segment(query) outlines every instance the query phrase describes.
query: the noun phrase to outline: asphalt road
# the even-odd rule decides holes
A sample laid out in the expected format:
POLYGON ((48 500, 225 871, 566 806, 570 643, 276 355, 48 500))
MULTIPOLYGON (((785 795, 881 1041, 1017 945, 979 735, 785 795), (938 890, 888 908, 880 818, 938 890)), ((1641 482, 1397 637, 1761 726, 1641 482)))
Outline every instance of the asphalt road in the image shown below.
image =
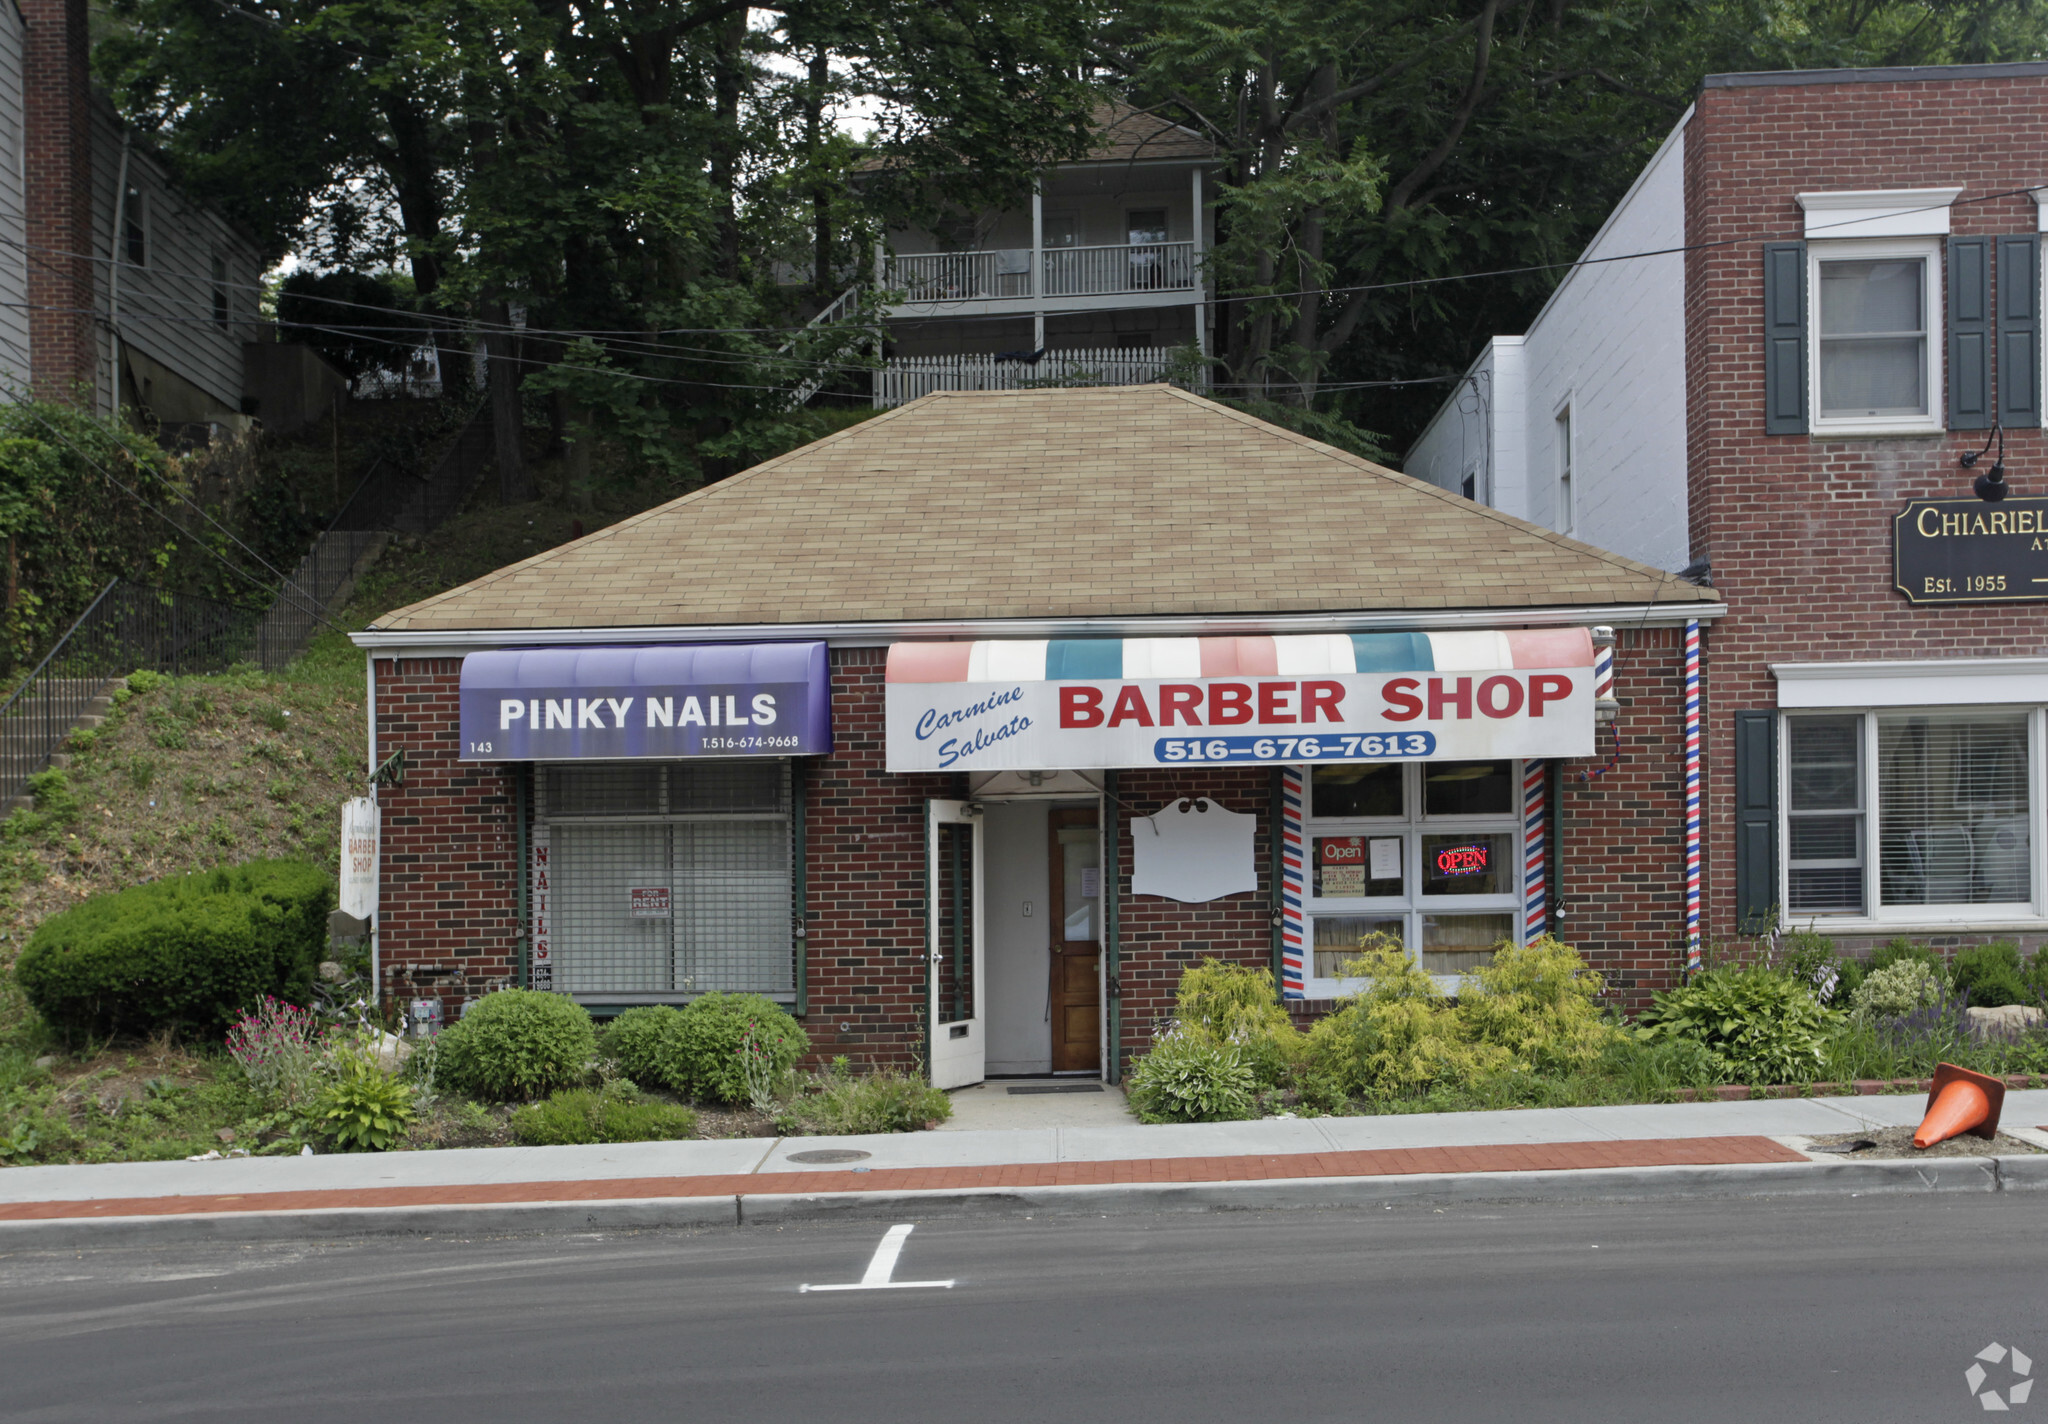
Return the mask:
MULTIPOLYGON (((1984 1417, 1964 1378, 1974 1354, 1996 1340, 2048 1365, 2048 1198, 1999 1196, 1261 1213, 1190 1216, 921 1222, 902 1243, 894 1281, 953 1279, 953 1287, 802 1293, 800 1285, 857 1283, 872 1266, 887 1223, 845 1222, 678 1233, 0 1253, 0 1419, 49 1420, 484 1421, 1031 1421, 1196 1421, 1669 1420, 1933 1421, 1984 1417)), ((2010 1357, 1988 1369, 1985 1389, 2013 1383, 2010 1357)), ((2011 1412, 2048 1415, 2048 1388, 2011 1412)))

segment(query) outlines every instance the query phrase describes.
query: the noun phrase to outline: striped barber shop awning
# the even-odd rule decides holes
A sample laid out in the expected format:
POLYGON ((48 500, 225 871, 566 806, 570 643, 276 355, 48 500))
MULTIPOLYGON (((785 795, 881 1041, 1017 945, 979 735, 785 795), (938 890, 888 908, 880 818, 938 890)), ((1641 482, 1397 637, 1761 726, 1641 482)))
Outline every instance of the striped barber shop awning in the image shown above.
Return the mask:
POLYGON ((1612 665, 1585 627, 1553 629, 1164 638, 896 642, 887 657, 887 744, 890 771, 1128 768, 1216 762, 1294 764, 1311 762, 1588 755, 1592 748, 1596 683, 1612 665))

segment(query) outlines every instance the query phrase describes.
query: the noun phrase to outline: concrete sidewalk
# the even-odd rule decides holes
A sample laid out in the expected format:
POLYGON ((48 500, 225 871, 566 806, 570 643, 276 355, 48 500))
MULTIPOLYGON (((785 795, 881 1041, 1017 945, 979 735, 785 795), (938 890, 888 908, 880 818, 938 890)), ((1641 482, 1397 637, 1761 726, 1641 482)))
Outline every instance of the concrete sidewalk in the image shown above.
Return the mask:
MULTIPOLYGON (((1018 1209, 1034 1211, 1336 1205, 1368 1202, 1876 1190, 1999 1190, 2048 1185, 2048 1156, 1849 1163, 1807 1152, 1809 1138, 1918 1121, 1924 1102, 1918 1095, 1770 1100, 1161 1126, 1070 1126, 833 1138, 754 1139, 17 1168, 0 1171, 0 1243, 104 1238, 114 1227, 156 1235, 177 1224, 200 1234, 244 1237, 336 1232, 718 1224, 823 1215, 1018 1209)), ((2007 1094, 2002 1130, 2048 1149, 2048 1089, 2007 1094)))

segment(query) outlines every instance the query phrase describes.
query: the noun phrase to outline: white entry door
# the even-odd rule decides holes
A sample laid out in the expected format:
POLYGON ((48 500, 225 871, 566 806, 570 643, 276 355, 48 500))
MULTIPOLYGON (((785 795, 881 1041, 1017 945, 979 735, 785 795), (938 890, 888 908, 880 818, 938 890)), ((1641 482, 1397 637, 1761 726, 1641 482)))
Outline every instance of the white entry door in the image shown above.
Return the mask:
POLYGON ((961 801, 928 801, 927 858, 929 1072, 933 1086, 944 1089, 978 1083, 985 1077, 986 1038, 980 1002, 984 981, 983 946, 983 837, 981 817, 961 801))

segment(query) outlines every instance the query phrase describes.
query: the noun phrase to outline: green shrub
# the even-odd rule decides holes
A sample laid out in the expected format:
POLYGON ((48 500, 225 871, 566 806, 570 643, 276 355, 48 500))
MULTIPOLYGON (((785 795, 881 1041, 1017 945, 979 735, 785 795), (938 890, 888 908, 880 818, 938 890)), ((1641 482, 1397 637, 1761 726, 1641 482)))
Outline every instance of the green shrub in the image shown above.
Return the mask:
POLYGON ((1946 990, 1941 977, 1925 960, 1915 957, 1901 957, 1884 966, 1870 971, 1851 997, 1850 1012, 1860 1022, 1899 1018, 1940 999, 1946 990))
POLYGON ((1931 948, 1901 937, 1891 940, 1871 953, 1866 964, 1866 975, 1888 967, 1903 960, 1911 960, 1927 964, 1947 986, 1949 977, 1947 967, 1941 955, 1931 948))
POLYGON ((128 675, 126 682, 126 690, 133 695, 147 695, 171 679, 153 670, 138 670, 128 675))
POLYGON ((1855 985, 1844 982, 1844 966, 1832 939, 1811 930, 1791 930, 1780 936, 1777 946, 1777 967, 1789 977, 1807 987, 1820 1004, 1846 1003, 1848 995, 1855 985))
POLYGON ((1279 1001, 1269 969, 1207 958, 1183 972, 1176 993, 1176 1019, 1182 1031, 1204 1036, 1212 1042, 1236 1044, 1261 1087, 1273 1087, 1284 1080, 1306 1052, 1306 1038, 1293 1027, 1279 1001))
POLYGON ((588 1011, 564 995, 528 990, 507 990, 485 996, 438 1036, 436 1073, 448 1085, 477 1097, 500 1100, 537 1098, 579 1081, 586 1071, 595 1049, 595 1032, 588 1011))
POLYGON ((848 1135, 920 1131, 952 1116, 951 1098, 918 1077, 886 1069, 858 1077, 846 1076, 843 1071, 820 1077, 813 1093, 797 1096, 775 1116, 779 1132, 848 1135))
POLYGON ((1508 1050, 1520 1070, 1567 1073, 1581 1071, 1595 1063, 1618 1034, 1594 1002, 1604 987, 1601 976, 1588 969, 1576 950, 1547 935, 1525 946, 1501 945, 1490 962, 1473 972, 1474 988, 1461 997, 1459 1010, 1466 1029, 1475 1040, 1508 1050))
POLYGON ((1162 1038, 1134 1065, 1126 1088, 1131 1108, 1142 1123, 1204 1122, 1243 1120, 1257 1116, 1254 1097, 1258 1082, 1239 1045, 1214 1041, 1205 1034, 1175 1031, 1162 1038))
POLYGON ((413 1090, 406 1084, 386 1075, 370 1056, 350 1052, 337 1061, 333 1078, 314 1098, 308 1116, 314 1133, 340 1151, 383 1151, 401 1139, 414 1117, 413 1090))
MULTIPOLYGON (((811 1039, 779 1005, 757 994, 700 994, 679 1012, 671 1048, 659 1064, 659 1082, 677 1094, 705 1102, 745 1102, 748 1098, 748 1073, 738 1057, 751 1029, 769 1073, 779 1077, 789 1073, 811 1045, 811 1039)), ((629 1069, 626 1074, 636 1082, 648 1082, 629 1069)))
POLYGON ((558 1092, 545 1101, 517 1108, 512 1115, 513 1136, 524 1145, 561 1145, 676 1140, 695 1137, 698 1117, 689 1107, 638 1099, 635 1094, 614 1088, 604 1092, 577 1089, 558 1092))
POLYGON ((1681 988, 1655 994, 1652 1007, 1640 1017, 1639 1035, 1652 1042, 1665 1038, 1685 1038, 1701 1043, 1715 1055, 1730 1079, 1753 1084, 1813 1081, 1824 1068, 1829 1026, 1835 1017, 1817 1003, 1806 987, 1774 969, 1709 970, 1681 988))
POLYGON ((1397 944, 1375 948, 1344 966, 1345 977, 1366 977, 1368 986, 1331 1015, 1318 1022, 1309 1035, 1309 1059, 1313 1070, 1343 1084, 1348 1092, 1379 1100, 1416 1096, 1440 1084, 1466 1084, 1509 1070, 1515 1061, 1511 1052, 1497 1044, 1472 1042, 1459 1012, 1429 977, 1397 944))
POLYGON ((677 1054, 681 1014, 668 1004, 629 1008, 612 1019, 599 1038, 599 1050, 627 1078, 637 1083, 669 1086, 669 1065, 677 1054))
POLYGON ((1969 1006, 1988 1008, 2014 1004, 2035 1005, 2041 1001, 2035 987, 2028 982, 2028 969, 2016 944, 2003 941, 1958 952, 1950 966, 1954 989, 1967 991, 1969 1006))
POLYGON ((150 1033, 169 1028, 214 1037, 267 994, 297 1005, 310 1002, 314 971, 326 943, 326 916, 333 903, 333 880, 313 864, 280 860, 174 877, 92 898, 41 923, 16 964, 17 979, 32 1004, 53 1027, 68 1037, 150 1033))

